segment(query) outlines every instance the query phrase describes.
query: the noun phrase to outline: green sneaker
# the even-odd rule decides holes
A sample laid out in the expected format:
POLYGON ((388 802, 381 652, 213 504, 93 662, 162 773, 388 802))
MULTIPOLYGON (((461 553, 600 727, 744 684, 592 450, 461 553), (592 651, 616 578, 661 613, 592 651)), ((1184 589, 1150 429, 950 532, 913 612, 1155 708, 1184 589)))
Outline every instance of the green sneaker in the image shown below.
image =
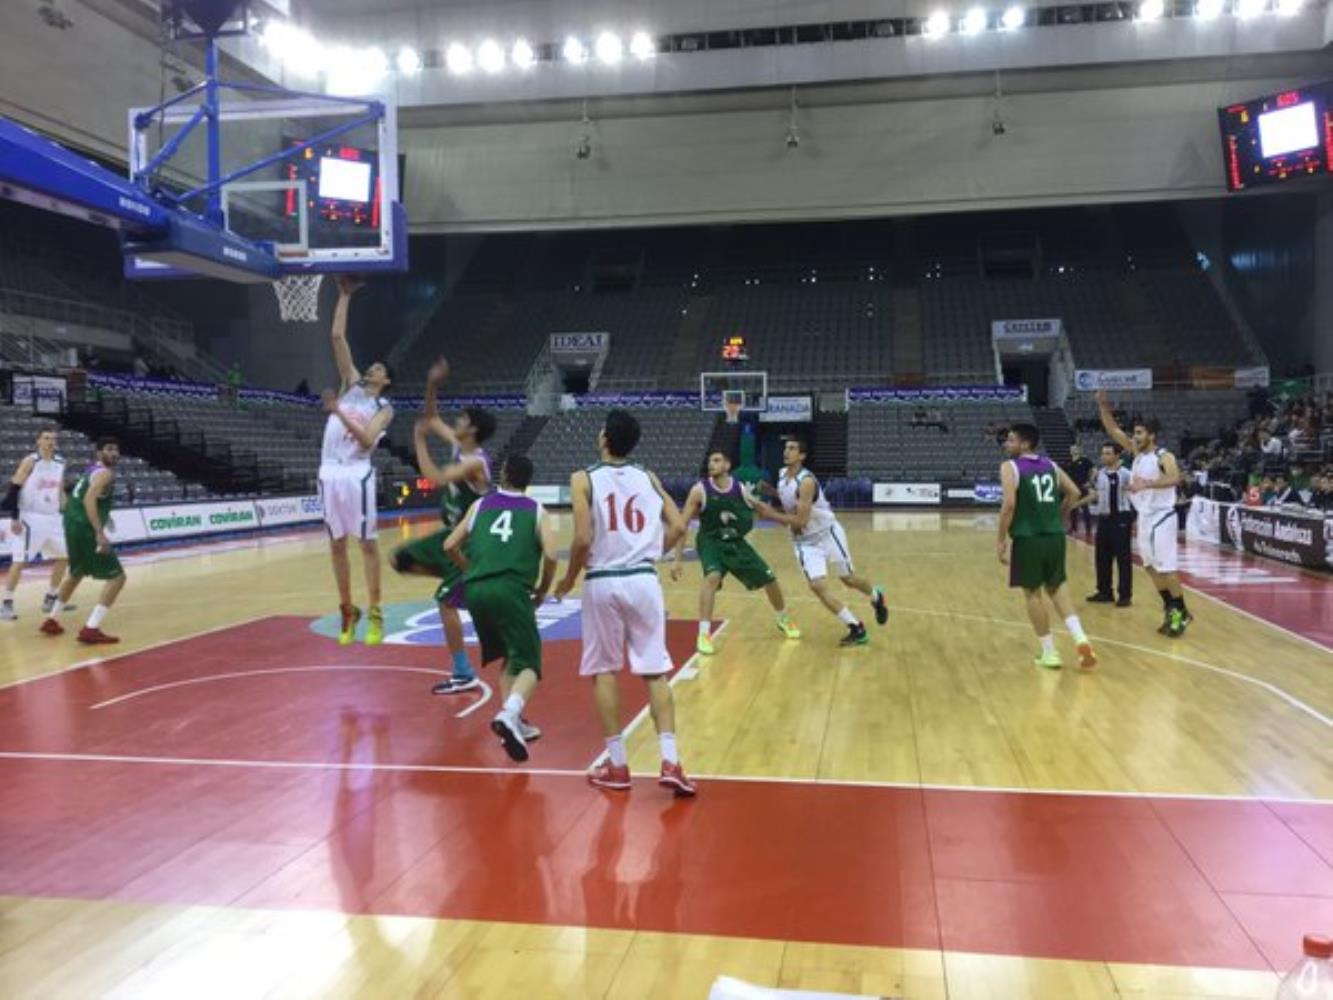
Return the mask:
POLYGON ((696 650, 700 655, 711 656, 715 654, 715 648, 710 637, 700 634, 696 643, 696 650))
POLYGON ((373 606, 369 609, 367 629, 363 640, 365 645, 370 646, 380 645, 383 641, 383 613, 379 606, 373 606))
POLYGON ((339 646, 348 646, 354 641, 356 628, 361 616, 360 609, 352 605, 345 605, 340 607, 341 621, 341 628, 338 640, 339 646))
POLYGON ((777 618, 776 622, 778 627, 787 639, 797 640, 801 638, 801 631, 789 615, 783 614, 777 618))
POLYGON ((1057 651, 1053 650, 1049 653, 1041 652, 1034 658, 1035 665, 1044 669, 1053 670, 1058 670, 1062 668, 1063 663, 1057 651))

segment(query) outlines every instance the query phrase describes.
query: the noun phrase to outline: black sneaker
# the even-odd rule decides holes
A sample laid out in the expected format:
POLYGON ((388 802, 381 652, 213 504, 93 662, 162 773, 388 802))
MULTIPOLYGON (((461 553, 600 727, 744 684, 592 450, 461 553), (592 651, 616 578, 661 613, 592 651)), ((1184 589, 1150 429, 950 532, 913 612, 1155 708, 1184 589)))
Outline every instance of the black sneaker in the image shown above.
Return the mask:
POLYGON ((495 716, 491 724, 491 729, 499 738, 506 752, 511 759, 518 762, 528 761, 529 755, 524 738, 520 730, 522 725, 521 720, 517 724, 502 712, 495 716))
POLYGON ((1110 594, 1094 593, 1086 598, 1086 603, 1113 603, 1113 598, 1110 594))
POLYGON ((859 623, 848 627, 848 632, 840 641, 840 646, 847 647, 863 645, 867 645, 869 642, 868 634, 863 624, 859 623))
POLYGON ((1132 606, 1132 600, 1128 597, 1122 597, 1115 602, 1115 606, 1119 608, 1127 608, 1132 606))
POLYGON ((874 587, 873 592, 872 605, 874 609, 875 618, 878 625, 882 626, 887 623, 889 616, 889 612, 884 593, 880 587, 874 587))
POLYGON ((434 695, 447 695, 460 693, 481 688, 481 682, 475 675, 463 677, 451 675, 434 685, 431 690, 434 695))
POLYGON ((1182 636, 1188 626, 1193 620, 1192 615, 1187 611, 1180 609, 1173 609, 1169 617, 1167 634, 1174 639, 1182 636))

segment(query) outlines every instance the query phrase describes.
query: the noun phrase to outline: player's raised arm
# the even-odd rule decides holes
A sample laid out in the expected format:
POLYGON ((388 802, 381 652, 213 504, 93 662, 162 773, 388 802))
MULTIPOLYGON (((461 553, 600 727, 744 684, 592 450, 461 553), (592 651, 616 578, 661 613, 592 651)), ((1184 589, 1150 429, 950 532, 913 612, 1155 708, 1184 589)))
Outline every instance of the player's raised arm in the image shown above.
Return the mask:
POLYGON ((1007 461, 1000 466, 1000 476, 1002 488, 1002 502, 997 527, 997 553, 1001 564, 1007 564, 1009 539, 1008 534, 1016 509, 1018 479, 1013 462, 1007 461))
POLYGON ((428 421, 439 418, 437 398, 439 389, 446 381, 450 373, 450 366, 444 357, 440 355, 428 370, 423 405, 423 414, 428 421))
POLYGON ((534 606, 540 606, 544 601, 553 583, 558 565, 558 546, 550 514, 542 507, 540 513, 537 528, 538 539, 542 550, 543 560, 540 579, 532 595, 534 606))
POLYGON ((556 588, 555 595, 560 600, 572 590, 585 566, 592 546, 593 532, 591 505, 591 484, 588 472, 581 470, 572 474, 570 484, 572 510, 574 522, 574 538, 571 544, 569 561, 564 578, 556 588))
MULTIPOLYGON (((429 451, 428 434, 434 424, 431 420, 424 417, 418 420, 414 428, 414 449, 421 474, 439 486, 467 480, 485 467, 483 459, 478 455, 465 456, 443 468, 436 463, 429 451)), ((433 422, 444 423, 437 416, 433 422)))
POLYGON ((341 381, 341 392, 345 392, 360 380, 361 375, 354 363, 346 335, 351 298, 362 283, 340 274, 337 278, 338 297, 330 332, 333 353, 341 381))
POLYGON ((1125 450, 1132 454, 1134 450, 1133 441, 1118 425, 1111 410, 1109 401, 1104 390, 1098 390, 1095 397, 1098 407, 1100 420, 1104 429, 1111 438, 1125 450))

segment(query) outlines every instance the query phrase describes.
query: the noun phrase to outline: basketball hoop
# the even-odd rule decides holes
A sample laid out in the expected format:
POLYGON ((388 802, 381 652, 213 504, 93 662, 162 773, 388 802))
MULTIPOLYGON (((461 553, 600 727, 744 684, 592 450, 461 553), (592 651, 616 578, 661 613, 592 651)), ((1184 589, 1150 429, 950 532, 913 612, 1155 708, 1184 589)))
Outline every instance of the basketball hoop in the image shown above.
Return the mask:
POLYGON ((729 424, 735 424, 739 422, 739 418, 743 407, 741 400, 727 398, 723 400, 723 408, 726 415, 726 422, 729 424))
POLYGON ((318 298, 324 274, 293 274, 273 282, 281 320, 285 322, 315 322, 319 319, 318 298))

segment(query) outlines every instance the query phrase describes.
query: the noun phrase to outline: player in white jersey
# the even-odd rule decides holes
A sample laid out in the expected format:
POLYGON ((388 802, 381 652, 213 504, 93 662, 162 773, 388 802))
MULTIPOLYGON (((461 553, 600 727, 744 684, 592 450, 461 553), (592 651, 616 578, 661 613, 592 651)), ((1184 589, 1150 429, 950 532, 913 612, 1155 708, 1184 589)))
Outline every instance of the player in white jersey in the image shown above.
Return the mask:
POLYGON ((667 679, 673 666, 666 644, 666 611, 655 562, 676 545, 686 529, 675 504, 654 474, 626 461, 641 437, 639 422, 627 411, 611 410, 598 437, 601 462, 571 476, 571 490, 575 531, 567 573, 555 591, 558 600, 570 593, 586 565, 587 576, 582 593, 583 650, 580 674, 593 678, 595 701, 606 739, 605 759, 588 772, 589 783, 605 789, 629 790, 631 783, 620 717, 618 673, 628 660, 630 671, 646 681, 651 713, 658 734, 662 763, 658 782, 680 796, 694 796, 696 788, 683 772, 676 743, 674 699, 667 679))
POLYGON ((370 458, 393 418, 393 408, 383 396, 392 379, 386 364, 377 361, 361 373, 354 363, 345 333, 351 299, 360 283, 339 275, 339 295, 331 330, 332 349, 341 381, 340 392, 325 391, 324 398, 329 415, 323 437, 319 486, 339 597, 341 618, 340 646, 352 643, 361 613, 352 598, 347 538, 355 535, 362 550, 369 605, 369 621, 364 640, 368 646, 382 642, 381 575, 377 538, 376 475, 370 458))
POLYGON ((35 556, 46 555, 53 559, 48 588, 43 604, 43 614, 50 613, 67 568, 67 554, 61 513, 66 503, 64 480, 66 462, 57 452, 58 442, 57 432, 50 428, 39 431, 36 440, 37 451, 22 460, 12 478, 6 495, 0 503, 0 516, 9 520, 11 564, 5 583, 0 612, 0 621, 15 621, 14 595, 24 565, 35 556))
POLYGON ((848 632, 839 643, 844 646, 863 645, 869 641, 865 626, 846 605, 828 592, 827 565, 834 564, 843 585, 868 595, 878 624, 883 625, 888 621, 888 609, 883 589, 856 575, 846 535, 830 506, 816 477, 803 465, 808 456, 808 446, 797 437, 786 440, 784 448, 784 466, 776 492, 783 511, 777 511, 770 504, 760 503, 756 509, 760 515, 789 526, 796 556, 811 590, 820 601, 848 627, 848 632))
POLYGON ((1163 602, 1164 622, 1158 631, 1174 638, 1180 637, 1193 618, 1186 606, 1178 571, 1178 523, 1175 505, 1177 490, 1182 478, 1177 461, 1171 452, 1158 446, 1159 425, 1156 420, 1147 419, 1135 421, 1132 438, 1118 426, 1104 391, 1099 390, 1096 395, 1102 425, 1113 440, 1133 455, 1129 490, 1131 502, 1137 513, 1137 548, 1143 563, 1163 602))

